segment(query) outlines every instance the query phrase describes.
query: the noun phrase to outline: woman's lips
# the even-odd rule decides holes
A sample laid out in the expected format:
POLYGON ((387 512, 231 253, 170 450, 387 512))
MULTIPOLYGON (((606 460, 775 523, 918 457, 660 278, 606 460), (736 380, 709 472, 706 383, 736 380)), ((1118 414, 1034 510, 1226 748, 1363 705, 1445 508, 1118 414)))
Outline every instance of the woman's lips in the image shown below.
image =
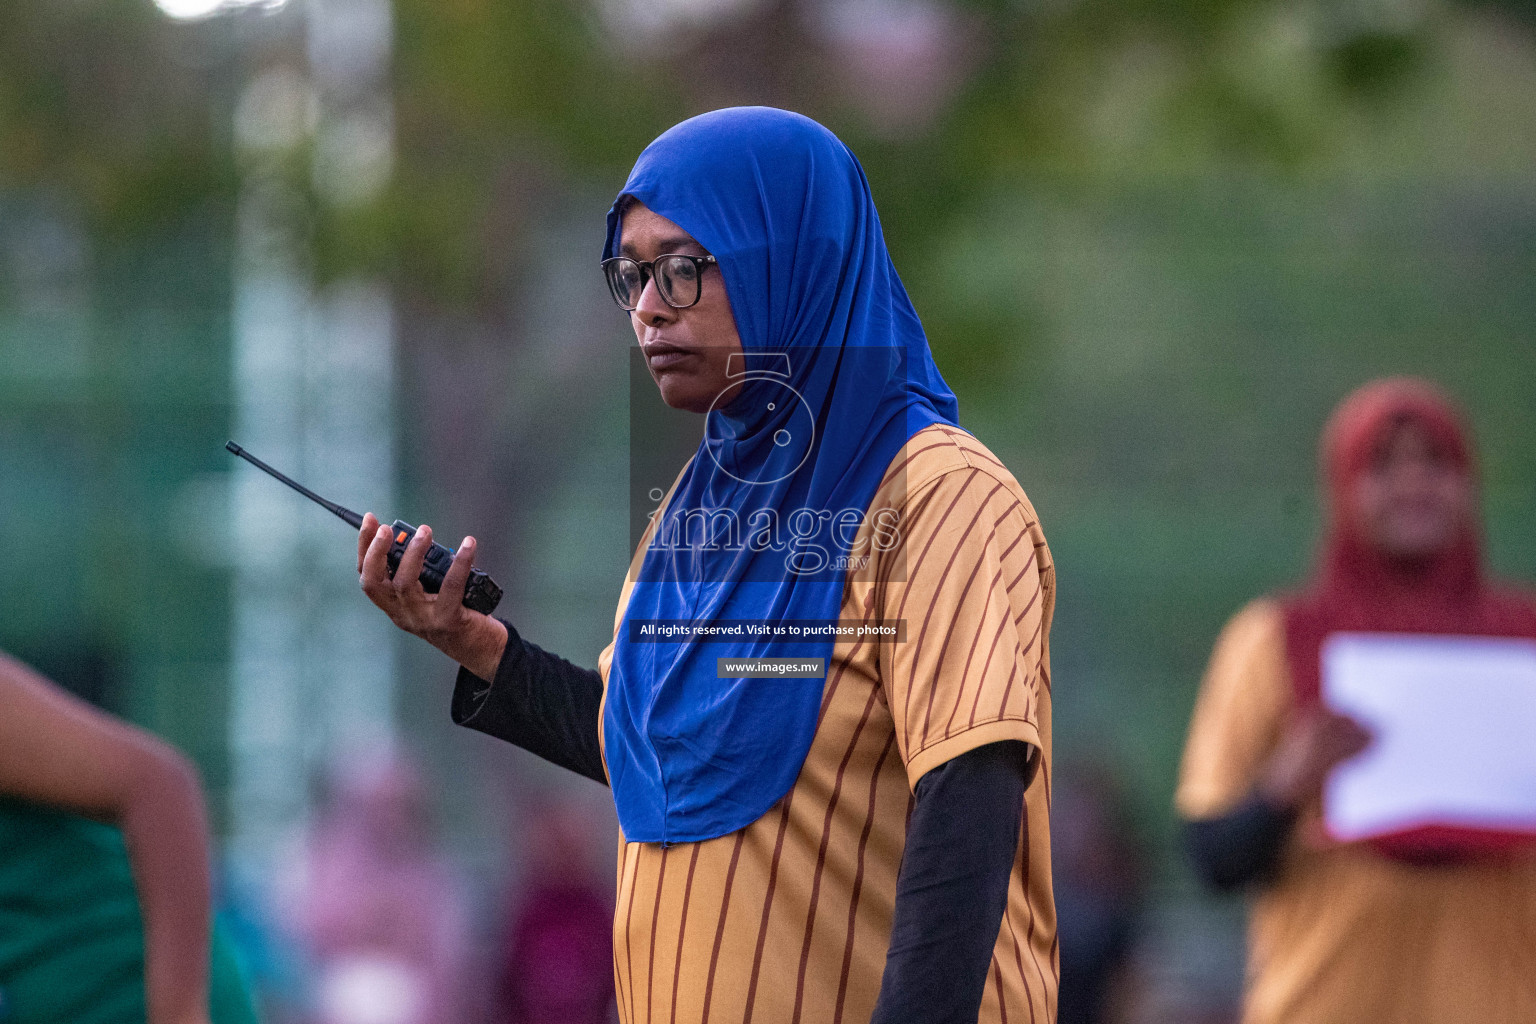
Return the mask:
POLYGON ((695 356, 695 352, 665 344, 661 345, 648 346, 644 349, 647 362, 650 369, 657 372, 666 370, 675 369, 695 356))

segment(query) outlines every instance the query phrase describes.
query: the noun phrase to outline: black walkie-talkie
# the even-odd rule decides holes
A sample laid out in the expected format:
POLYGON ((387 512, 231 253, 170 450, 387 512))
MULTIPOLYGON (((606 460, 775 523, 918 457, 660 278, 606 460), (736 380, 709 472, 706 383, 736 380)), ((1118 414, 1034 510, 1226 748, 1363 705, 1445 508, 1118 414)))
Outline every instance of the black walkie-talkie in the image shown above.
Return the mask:
MULTIPOLYGON (((228 441, 225 446, 227 450, 312 500, 356 528, 361 529, 362 516, 320 496, 254 457, 233 441, 228 441)), ((503 596, 503 590, 484 571, 471 568, 463 600, 464 606, 487 615, 494 610, 503 596)), ((419 579, 424 590, 430 593, 438 593, 454 556, 454 551, 434 542, 427 553, 419 579)), ((392 541, 387 558, 388 574, 393 578, 406 547, 417 528, 397 519, 392 525, 392 541)))

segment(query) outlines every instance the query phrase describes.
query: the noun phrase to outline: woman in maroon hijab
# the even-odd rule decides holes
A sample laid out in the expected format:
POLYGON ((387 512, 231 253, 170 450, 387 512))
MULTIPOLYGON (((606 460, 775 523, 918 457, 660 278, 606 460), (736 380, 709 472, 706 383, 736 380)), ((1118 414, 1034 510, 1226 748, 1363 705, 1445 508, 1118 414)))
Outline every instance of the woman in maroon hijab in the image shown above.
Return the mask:
POLYGON ((1229 622, 1216 646, 1194 715, 1176 799, 1196 867, 1207 880, 1224 889, 1248 884, 1253 893, 1244 1024, 1358 1024, 1508 1024, 1536 1021, 1536 861, 1528 837, 1430 821, 1361 842, 1340 842, 1325 829, 1323 788, 1334 768, 1365 750, 1373 739, 1358 723, 1329 709, 1322 697, 1326 643, 1340 634, 1425 639, 1536 638, 1536 599, 1488 581, 1482 570, 1473 452, 1461 416, 1437 388, 1416 379, 1389 379, 1363 386, 1339 407, 1325 430, 1321 453, 1329 516, 1320 562, 1308 589, 1289 598, 1256 600, 1229 622))

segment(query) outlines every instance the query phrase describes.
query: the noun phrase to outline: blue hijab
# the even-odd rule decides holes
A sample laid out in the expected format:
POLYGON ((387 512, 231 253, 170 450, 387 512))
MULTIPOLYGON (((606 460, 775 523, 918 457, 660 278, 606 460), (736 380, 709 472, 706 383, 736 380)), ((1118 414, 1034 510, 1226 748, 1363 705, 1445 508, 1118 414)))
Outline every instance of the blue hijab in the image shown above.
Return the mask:
MULTIPOLYGON (((603 714, 605 756, 621 828, 629 841, 674 843, 710 839, 738 830, 760 817, 791 789, 813 740, 825 680, 819 678, 720 678, 716 659, 754 657, 831 658, 833 637, 796 641, 745 634, 658 642, 644 627, 658 622, 731 623, 835 623, 839 617, 854 533, 899 449, 916 432, 934 423, 957 423, 957 402, 934 364, 923 329, 888 255, 867 180, 854 155, 829 130, 804 116, 773 108, 741 106, 699 115, 666 131, 643 151, 609 216, 604 258, 619 253, 622 201, 629 196, 684 229, 716 258, 743 347, 741 391, 705 416, 705 435, 657 523, 615 643, 603 714)), ((719 287, 719 278, 706 271, 703 287, 719 287)))

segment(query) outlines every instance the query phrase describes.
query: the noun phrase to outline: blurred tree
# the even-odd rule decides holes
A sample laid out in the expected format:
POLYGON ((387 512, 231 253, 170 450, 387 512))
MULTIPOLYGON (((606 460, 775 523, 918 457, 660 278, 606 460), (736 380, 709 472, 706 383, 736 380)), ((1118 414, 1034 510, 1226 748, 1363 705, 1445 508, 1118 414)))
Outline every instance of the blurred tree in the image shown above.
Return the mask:
POLYGON ((42 189, 68 196, 98 233, 121 235, 175 221, 211 202, 227 202, 233 193, 233 158, 217 85, 221 61, 228 59, 227 34, 212 25, 172 26, 145 0, 82 0, 74 3, 23 2, 7 5, 0 41, 0 191, 42 189))
POLYGON ((570 181, 598 182, 610 194, 641 147, 662 128, 690 114, 732 103, 767 103, 801 110, 829 124, 858 151, 872 181, 889 239, 944 365, 961 381, 992 365, 1031 336, 1029 320, 955 301, 930 250, 947 223, 979 211, 998 188, 1030 180, 1088 179, 1129 166, 1185 172, 1214 158, 1280 168, 1300 167, 1329 147, 1328 126, 1342 108, 1376 99, 1412 77, 1433 44, 1434 21, 1421 8, 1398 4, 1294 5, 1264 0, 1017 3, 1006 0, 724 0, 643 4, 635 0, 568 3, 399 0, 396 86, 400 154, 394 189, 382 205, 323 226, 324 271, 362 259, 386 262, 410 297, 484 313, 507 302, 527 259, 520 229, 570 181))
MULTIPOLYGON (((316 209, 317 270, 325 276, 360 268, 387 269, 413 295, 480 311, 499 303, 528 213, 572 179, 615 185, 637 151, 663 127, 691 113, 741 101, 789 106, 824 120, 850 141, 868 167, 896 251, 917 253, 937 229, 1000 182, 1024 175, 1076 176, 1135 160, 1189 164, 1214 154, 1283 165, 1304 161, 1326 144, 1327 113, 1405 81, 1432 47, 1436 19, 1429 6, 1391 2, 1295 5, 1272 0, 1072 0, 1035 4, 998 0, 679 0, 645 5, 635 0, 396 0, 395 68, 398 156, 393 187, 381 201, 355 210, 316 209), (1140 106, 1122 110, 1127 82, 1140 106)), ((229 125, 237 72, 246 64, 298 59, 261 35, 262 9, 242 10, 198 22, 170 22, 147 0, 12 4, 0 51, 0 188, 51 186, 80 197, 98 228, 123 231, 234 195, 235 175, 229 125)), ((1506 0, 1505 7, 1529 14, 1529 0, 1506 0)))

